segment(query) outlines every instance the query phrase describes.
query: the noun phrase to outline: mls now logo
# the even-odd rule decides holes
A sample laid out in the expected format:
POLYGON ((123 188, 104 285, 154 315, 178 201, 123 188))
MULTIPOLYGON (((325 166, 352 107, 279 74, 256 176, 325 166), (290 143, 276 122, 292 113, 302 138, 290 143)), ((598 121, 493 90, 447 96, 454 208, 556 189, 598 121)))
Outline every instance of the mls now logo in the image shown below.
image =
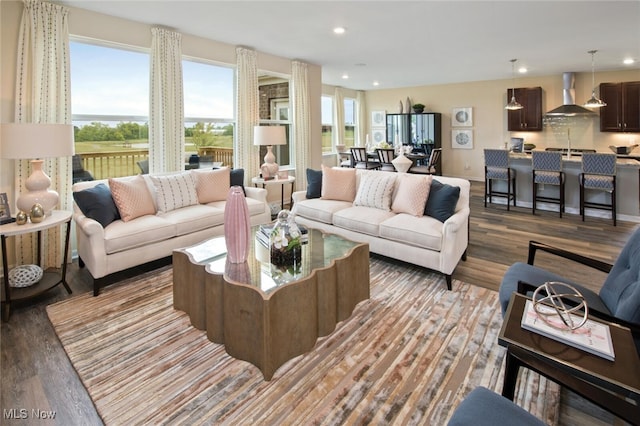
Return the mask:
POLYGON ((37 409, 33 409, 31 410, 14 408, 12 409, 3 409, 3 418, 7 420, 15 419, 20 420, 31 418, 38 419, 54 419, 56 415, 56 411, 48 411, 37 409))
POLYGON ((6 419, 27 419, 29 415, 29 413, 27 409, 17 409, 13 408, 15 409, 3 409, 3 418, 6 419))

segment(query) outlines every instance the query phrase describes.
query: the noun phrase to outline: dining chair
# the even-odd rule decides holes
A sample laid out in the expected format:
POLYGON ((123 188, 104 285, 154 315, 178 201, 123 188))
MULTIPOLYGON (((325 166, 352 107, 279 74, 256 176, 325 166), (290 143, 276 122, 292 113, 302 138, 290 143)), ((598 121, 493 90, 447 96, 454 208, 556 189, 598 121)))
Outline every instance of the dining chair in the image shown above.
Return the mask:
POLYGON ((485 180, 484 207, 487 208, 487 198, 491 204, 493 197, 502 197, 506 199, 507 210, 510 210, 510 201, 513 200, 513 206, 516 207, 516 171, 509 167, 509 151, 502 149, 484 149, 485 171, 485 180), (493 189, 493 180, 499 180, 506 181, 507 187, 507 191, 497 191, 493 189))
POLYGON ((356 168, 365 169, 380 169, 381 163, 377 161, 369 161, 368 155, 365 147, 353 147, 349 150, 351 150, 352 157, 352 161, 356 168))
POLYGON ((354 167, 353 158, 353 157, 350 152, 338 152, 338 157, 340 164, 341 167, 354 167))
POLYGON ((585 219, 585 208, 592 208, 611 211, 613 225, 617 227, 616 208, 616 166, 617 158, 615 154, 595 153, 582 153, 582 171, 579 175, 580 195, 580 212, 583 222, 585 219), (609 199, 610 203, 590 201, 586 201, 585 192, 586 189, 608 192, 610 194, 609 199))
POLYGON ((376 150, 380 164, 380 169, 383 171, 390 171, 395 172, 396 170, 392 162, 394 158, 395 154, 395 150, 391 148, 377 148, 376 150))
POLYGON ((565 210, 565 174, 562 168, 562 153, 553 151, 532 151, 532 193, 533 197, 532 212, 535 216, 537 201, 542 201, 557 204, 559 204, 559 215, 562 219, 562 214, 565 210), (558 186, 559 190, 559 196, 557 197, 538 195, 538 185, 549 185, 558 186))
POLYGON ((436 148, 431 151, 427 165, 422 166, 418 165, 413 166, 409 169, 408 173, 419 174, 437 174, 437 166, 440 160, 441 156, 442 148, 436 148))

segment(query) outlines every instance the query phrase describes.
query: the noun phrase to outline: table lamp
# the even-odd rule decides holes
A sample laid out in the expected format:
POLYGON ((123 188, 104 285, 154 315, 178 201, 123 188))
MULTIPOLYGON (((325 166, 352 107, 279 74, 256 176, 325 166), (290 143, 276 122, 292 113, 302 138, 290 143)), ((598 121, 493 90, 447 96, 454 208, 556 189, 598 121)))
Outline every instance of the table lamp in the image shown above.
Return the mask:
POLYGON ((16 202, 18 209, 24 212, 29 212, 34 204, 39 203, 43 208, 45 215, 49 215, 53 209, 58 203, 59 197, 56 191, 49 189, 52 179, 42 170, 43 158, 66 157, 74 155, 74 130, 71 124, 10 123, 2 123, 0 129, 0 157, 8 159, 31 159, 32 173, 25 182, 26 192, 20 195, 16 202))
POLYGON ((286 139, 285 126, 254 126, 254 145, 261 146, 267 146, 267 152, 264 158, 264 163, 260 167, 263 179, 267 180, 272 179, 277 175, 279 168, 272 150, 273 145, 286 145, 286 139))

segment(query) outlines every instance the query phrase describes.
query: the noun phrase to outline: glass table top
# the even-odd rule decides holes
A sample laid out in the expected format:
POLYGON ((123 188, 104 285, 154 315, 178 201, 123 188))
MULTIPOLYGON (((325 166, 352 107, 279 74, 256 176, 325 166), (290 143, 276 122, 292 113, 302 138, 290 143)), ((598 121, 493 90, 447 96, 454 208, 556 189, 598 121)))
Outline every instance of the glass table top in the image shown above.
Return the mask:
POLYGON ((252 230, 248 260, 240 264, 232 264, 226 260, 226 245, 224 236, 216 237, 182 250, 190 256, 192 263, 206 266, 206 271, 210 273, 224 274, 226 278, 239 283, 256 287, 266 293, 272 292, 280 286, 291 282, 300 280, 308 276, 315 270, 327 267, 336 259, 345 257, 352 249, 360 244, 333 234, 327 234, 315 229, 308 229, 307 237, 302 245, 302 260, 287 268, 276 266, 270 263, 269 248, 264 245, 256 235, 259 231, 259 226, 254 226, 252 230))

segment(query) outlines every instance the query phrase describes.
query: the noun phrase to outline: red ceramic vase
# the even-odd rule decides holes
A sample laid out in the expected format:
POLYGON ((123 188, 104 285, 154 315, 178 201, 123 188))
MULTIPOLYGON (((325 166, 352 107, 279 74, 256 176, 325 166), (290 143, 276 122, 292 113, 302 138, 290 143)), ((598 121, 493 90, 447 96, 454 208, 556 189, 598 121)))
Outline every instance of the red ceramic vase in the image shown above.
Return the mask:
POLYGON ((248 256, 250 239, 250 220, 248 208, 244 193, 240 186, 232 186, 229 190, 225 206, 224 223, 225 240, 227 249, 227 260, 232 263, 241 263, 246 261, 248 256))

